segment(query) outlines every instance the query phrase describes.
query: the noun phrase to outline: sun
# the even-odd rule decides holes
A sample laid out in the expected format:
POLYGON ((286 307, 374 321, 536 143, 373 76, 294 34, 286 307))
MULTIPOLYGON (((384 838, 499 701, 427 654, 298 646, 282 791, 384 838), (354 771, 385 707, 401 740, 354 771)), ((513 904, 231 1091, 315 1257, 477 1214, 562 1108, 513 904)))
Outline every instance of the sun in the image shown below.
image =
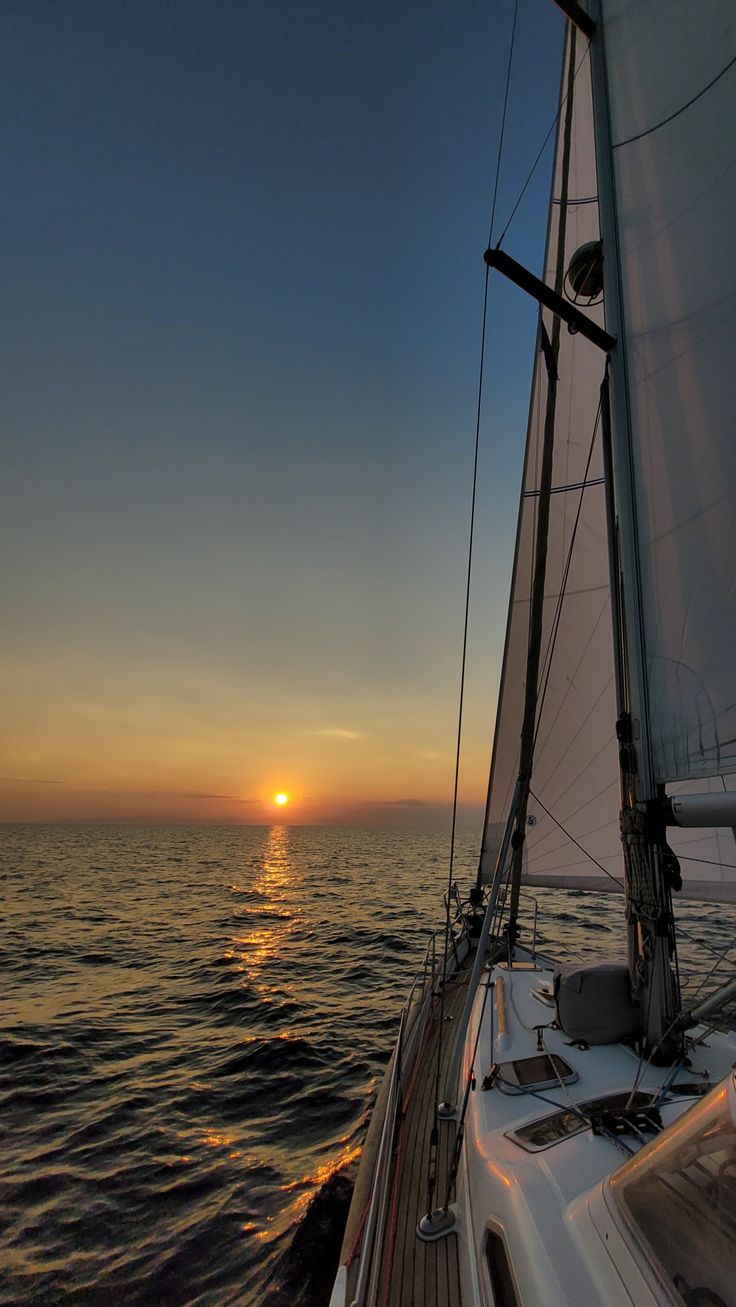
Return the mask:
POLYGON ((288 801, 289 796, 283 792, 279 792, 274 797, 274 802, 280 806, 284 806, 288 801))

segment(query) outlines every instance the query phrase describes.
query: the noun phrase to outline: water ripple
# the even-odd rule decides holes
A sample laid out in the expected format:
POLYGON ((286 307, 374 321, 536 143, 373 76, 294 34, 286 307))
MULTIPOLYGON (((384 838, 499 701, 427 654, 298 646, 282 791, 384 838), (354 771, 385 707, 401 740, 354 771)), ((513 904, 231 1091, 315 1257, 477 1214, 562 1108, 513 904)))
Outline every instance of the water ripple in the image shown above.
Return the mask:
MULTIPOLYGON (((324 1271, 325 1249, 338 1226, 373 1098, 394 1037, 402 999, 437 920, 445 873, 445 841, 432 835, 283 828, 172 829, 5 827, 0 874, 4 928, 0 1039, 0 1123, 5 1201, 0 1239, 4 1275, 0 1304, 157 1307, 305 1303, 304 1286, 324 1271)), ((623 946, 619 899, 593 897, 596 933, 581 929, 590 918, 590 894, 539 893, 545 944, 588 959, 623 946)), ((689 905, 688 925, 694 941, 682 959, 694 987, 705 967, 697 939, 718 950, 733 936, 733 913, 714 905, 689 905)), ((459 883, 472 880, 475 848, 461 841, 456 865, 459 883)))

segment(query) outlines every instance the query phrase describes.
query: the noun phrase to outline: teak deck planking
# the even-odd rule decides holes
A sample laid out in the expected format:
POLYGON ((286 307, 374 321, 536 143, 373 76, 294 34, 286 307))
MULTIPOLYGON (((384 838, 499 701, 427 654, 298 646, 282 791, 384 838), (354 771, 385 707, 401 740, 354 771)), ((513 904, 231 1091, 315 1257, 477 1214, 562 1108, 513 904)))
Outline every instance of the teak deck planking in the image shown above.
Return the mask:
MULTIPOLYGON (((381 1272, 382 1290, 378 1300, 382 1307, 461 1307, 457 1235, 451 1234, 430 1243, 417 1237, 418 1223, 427 1210, 431 1139, 436 1107, 437 1061, 439 1046, 439 1002, 429 1027, 414 1079, 405 1098, 405 1113, 399 1132, 398 1144, 400 1165, 395 1178, 381 1272)), ((466 994, 467 971, 463 979, 449 986, 445 996, 440 1083, 442 1088, 466 994)), ((441 1207, 444 1203, 456 1132, 456 1123, 451 1121, 438 1121, 437 1178, 432 1204, 433 1208, 441 1207)))

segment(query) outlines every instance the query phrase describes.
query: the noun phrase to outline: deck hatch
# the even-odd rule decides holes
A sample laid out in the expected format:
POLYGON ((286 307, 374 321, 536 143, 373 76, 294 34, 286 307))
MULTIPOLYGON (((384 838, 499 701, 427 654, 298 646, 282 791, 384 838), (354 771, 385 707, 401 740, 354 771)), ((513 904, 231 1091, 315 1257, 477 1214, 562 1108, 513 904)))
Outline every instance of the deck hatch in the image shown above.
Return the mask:
POLYGON ((551 1088, 574 1082, 578 1079, 577 1073, 561 1055, 544 1053, 530 1057, 511 1060, 497 1065, 493 1077, 493 1083, 505 1093, 517 1094, 532 1090, 551 1088))

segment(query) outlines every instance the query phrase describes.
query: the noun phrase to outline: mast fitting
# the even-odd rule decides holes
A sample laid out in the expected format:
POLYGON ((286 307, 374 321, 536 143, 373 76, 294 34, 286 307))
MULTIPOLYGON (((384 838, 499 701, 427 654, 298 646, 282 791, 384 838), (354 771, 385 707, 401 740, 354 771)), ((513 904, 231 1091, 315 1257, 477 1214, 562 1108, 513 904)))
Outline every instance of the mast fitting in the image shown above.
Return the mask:
POLYGON ((558 7, 567 17, 583 34, 590 41, 596 30, 596 24, 576 0, 554 0, 558 7))
POLYGON ((616 723, 616 734, 619 747, 619 763, 621 771, 626 776, 635 776, 637 772, 637 764, 636 753, 633 742, 633 731, 631 717, 629 711, 624 711, 619 714, 616 723))
POLYGON ((497 269, 503 275, 565 322, 573 332, 579 332, 605 353, 609 353, 616 344, 616 337, 612 336, 551 287, 535 276, 500 248, 488 248, 484 254, 484 261, 490 269, 497 269))

